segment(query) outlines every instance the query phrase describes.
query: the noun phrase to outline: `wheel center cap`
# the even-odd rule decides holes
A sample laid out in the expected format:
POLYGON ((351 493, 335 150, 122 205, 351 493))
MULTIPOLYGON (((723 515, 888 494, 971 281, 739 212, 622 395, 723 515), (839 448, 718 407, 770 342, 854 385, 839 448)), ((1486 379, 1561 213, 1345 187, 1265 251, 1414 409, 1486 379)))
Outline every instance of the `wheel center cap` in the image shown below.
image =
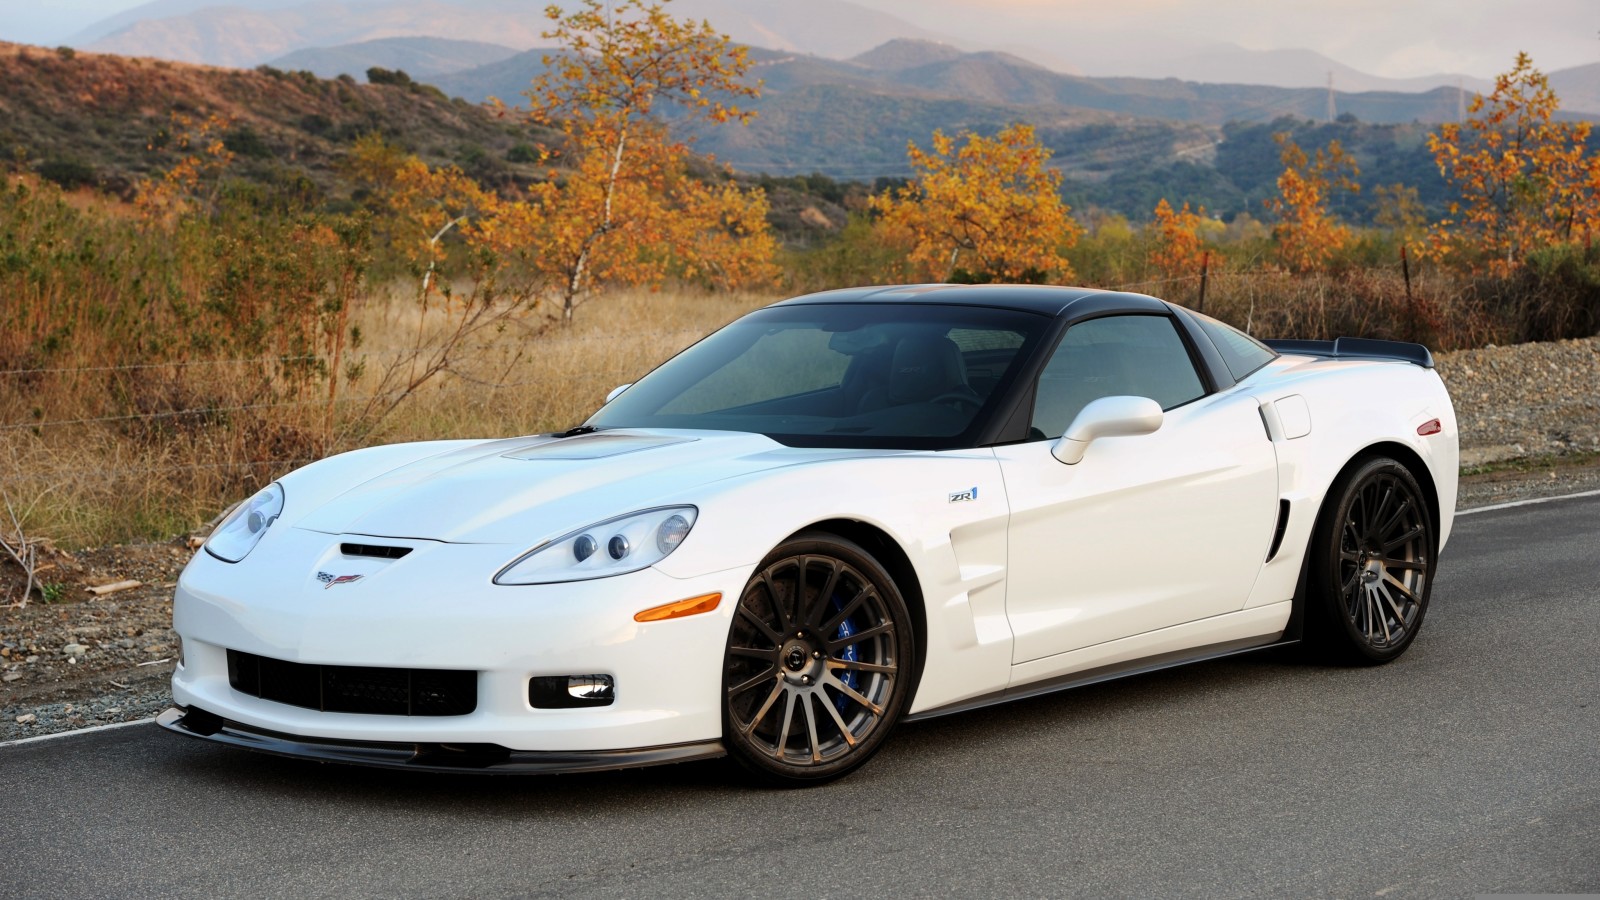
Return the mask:
POLYGON ((797 672, 806 666, 809 657, 802 647, 795 645, 791 645, 785 654, 784 659, 786 667, 791 670, 797 672))
POLYGON ((1381 560, 1375 557, 1364 557, 1363 568, 1363 578, 1369 582, 1374 582, 1380 579, 1383 574, 1383 566, 1381 560))

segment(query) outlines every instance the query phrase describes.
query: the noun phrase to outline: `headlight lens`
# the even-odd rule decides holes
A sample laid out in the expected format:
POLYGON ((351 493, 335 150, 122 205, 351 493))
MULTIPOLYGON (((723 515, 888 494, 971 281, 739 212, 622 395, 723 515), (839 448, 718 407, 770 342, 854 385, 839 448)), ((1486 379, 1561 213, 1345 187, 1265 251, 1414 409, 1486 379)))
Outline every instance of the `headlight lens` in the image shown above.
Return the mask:
POLYGON ((255 547, 272 523, 281 515, 284 504, 284 490, 275 482, 240 505, 216 528, 204 545, 206 551, 215 557, 229 563, 239 562, 255 547))
POLYGON ((513 562, 496 575, 494 583, 504 585, 525 585, 567 582, 613 576, 644 569, 662 560, 679 546, 692 528, 697 515, 696 507, 682 506, 642 511, 595 524, 539 546, 513 562))

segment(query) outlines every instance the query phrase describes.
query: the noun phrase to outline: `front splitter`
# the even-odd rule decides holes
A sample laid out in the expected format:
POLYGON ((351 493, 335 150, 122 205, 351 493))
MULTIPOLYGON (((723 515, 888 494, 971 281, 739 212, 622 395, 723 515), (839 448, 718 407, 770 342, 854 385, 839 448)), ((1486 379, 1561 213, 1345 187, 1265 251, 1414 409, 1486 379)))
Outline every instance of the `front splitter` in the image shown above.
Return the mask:
POLYGON ((171 732, 264 753, 291 758, 414 771, 495 774, 541 774, 598 772, 715 758, 726 754, 720 741, 623 750, 569 751, 519 751, 492 744, 459 744, 344 741, 284 734, 228 720, 197 707, 171 707, 157 717, 156 724, 171 732))

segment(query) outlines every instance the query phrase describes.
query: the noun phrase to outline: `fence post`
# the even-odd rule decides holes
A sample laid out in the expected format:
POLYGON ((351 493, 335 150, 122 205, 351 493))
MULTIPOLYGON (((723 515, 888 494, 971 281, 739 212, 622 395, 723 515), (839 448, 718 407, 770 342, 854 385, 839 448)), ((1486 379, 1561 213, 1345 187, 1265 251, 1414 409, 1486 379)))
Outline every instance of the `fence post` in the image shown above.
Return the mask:
POLYGON ((1202 257, 1202 264, 1200 278, 1199 294, 1197 303, 1196 310, 1203 313, 1208 281, 1209 255, 1209 251, 1204 251, 1202 257))
POLYGON ((1412 291, 1408 253, 1406 245, 1402 242, 1401 251, 1402 268, 1407 302, 1409 326, 1409 337, 1412 342, 1416 342, 1418 337, 1417 333, 1418 329, 1416 309, 1412 291))

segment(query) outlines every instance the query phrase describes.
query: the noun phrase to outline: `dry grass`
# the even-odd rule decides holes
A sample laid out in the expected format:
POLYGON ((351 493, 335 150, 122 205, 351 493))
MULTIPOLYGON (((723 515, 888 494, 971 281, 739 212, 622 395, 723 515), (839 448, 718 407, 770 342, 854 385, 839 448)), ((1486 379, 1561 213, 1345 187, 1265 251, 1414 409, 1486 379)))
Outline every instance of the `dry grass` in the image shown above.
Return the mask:
POLYGON ((201 360, 114 371, 64 371, 0 375, 0 427, 0 440, 0 477, 30 532, 49 536, 64 546, 77 547, 169 536, 195 528, 259 485, 314 458, 368 444, 425 439, 504 436, 571 427, 597 409, 610 388, 636 379, 679 350, 728 321, 775 298, 668 290, 606 296, 585 307, 570 330, 545 332, 513 323, 489 338, 458 349, 449 366, 408 396, 374 427, 358 422, 387 369, 403 367, 420 329, 427 346, 448 328, 447 314, 436 307, 426 316, 404 291, 364 298, 353 312, 367 339, 349 361, 365 364, 360 377, 340 380, 331 418, 326 382, 286 393, 267 362, 218 363, 201 360), (102 419, 106 392, 118 393, 139 418, 102 419))

